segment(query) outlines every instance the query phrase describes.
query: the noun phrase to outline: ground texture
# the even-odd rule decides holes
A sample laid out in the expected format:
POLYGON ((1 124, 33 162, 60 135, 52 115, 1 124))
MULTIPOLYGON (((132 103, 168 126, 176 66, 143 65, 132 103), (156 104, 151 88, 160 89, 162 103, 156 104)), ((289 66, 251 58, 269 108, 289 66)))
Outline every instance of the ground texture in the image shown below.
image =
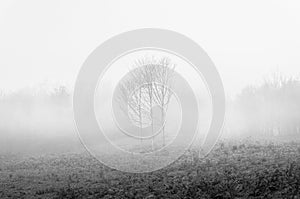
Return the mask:
POLYGON ((271 198, 300 198, 300 142, 264 142, 248 141, 246 142, 220 142, 206 159, 199 159, 195 150, 190 150, 175 163, 162 170, 146 174, 129 174, 110 169, 100 164, 87 153, 66 154, 29 157, 21 157, 17 155, 0 155, 0 198, 271 198))

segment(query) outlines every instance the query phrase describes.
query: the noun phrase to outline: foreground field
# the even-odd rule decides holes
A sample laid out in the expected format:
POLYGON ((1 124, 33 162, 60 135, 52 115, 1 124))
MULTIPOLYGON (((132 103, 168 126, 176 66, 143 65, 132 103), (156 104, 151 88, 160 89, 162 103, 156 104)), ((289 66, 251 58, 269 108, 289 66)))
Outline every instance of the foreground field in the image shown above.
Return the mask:
POLYGON ((37 157, 19 157, 15 155, 0 156, 0 198, 294 198, 300 198, 300 142, 258 142, 254 141, 232 142, 220 142, 206 159, 198 159, 196 150, 190 150, 175 163, 164 169, 149 174, 134 174, 124 173, 110 169, 102 165, 86 153, 41 156, 37 157))

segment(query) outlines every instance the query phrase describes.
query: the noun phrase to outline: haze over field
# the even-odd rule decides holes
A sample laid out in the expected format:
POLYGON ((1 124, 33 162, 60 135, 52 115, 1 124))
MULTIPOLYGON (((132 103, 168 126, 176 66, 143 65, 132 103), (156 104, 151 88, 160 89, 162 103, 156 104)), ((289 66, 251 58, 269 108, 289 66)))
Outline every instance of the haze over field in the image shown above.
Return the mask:
POLYGON ((283 1, 275 0, 241 2, 237 0, 221 1, 190 1, 186 4, 169 0, 143 2, 136 0, 130 2, 120 1, 91 1, 83 3, 83 1, 42 1, 34 0, 24 1, 2 0, 0 4, 0 95, 0 149, 0 153, 38 152, 70 151, 74 149, 83 148, 80 144, 76 133, 73 118, 71 97, 78 71, 87 57, 97 46, 114 35, 134 29, 152 27, 170 29, 186 35, 198 43, 208 54, 216 65, 223 81, 227 98, 227 115, 224 136, 233 137, 238 135, 247 136, 262 135, 270 137, 284 135, 299 136, 299 79, 300 25, 300 2, 296 0, 283 1), (274 79, 273 74, 277 75, 274 79))
POLYGON ((253 0, 249 1, 233 0, 82 0, 0 0, 0 198, 179 198, 300 198, 300 0, 253 0), (105 52, 115 53, 133 44, 153 42, 151 46, 131 50, 111 59, 108 68, 95 62, 106 57, 104 53, 98 54, 94 50, 112 37, 129 31, 151 33, 147 38, 132 38, 123 43, 118 40, 117 47, 112 49, 105 45, 105 52), (203 48, 204 54, 200 50, 185 52, 186 57, 210 64, 195 66, 180 53, 187 46, 172 36, 155 41, 157 33, 168 32, 156 29, 169 30, 185 35, 203 48), (222 123, 224 103, 219 78, 210 79, 213 71, 206 70, 209 83, 214 89, 208 91, 204 76, 196 71, 213 65, 217 68, 223 83, 225 94, 225 119, 222 131, 217 131, 222 123), (157 42, 168 43, 170 38, 177 52, 159 48, 157 42), (132 31, 144 28, 152 28, 146 30, 132 31), (207 59, 205 51, 213 64, 207 59), (105 73, 98 74, 102 68, 105 73))

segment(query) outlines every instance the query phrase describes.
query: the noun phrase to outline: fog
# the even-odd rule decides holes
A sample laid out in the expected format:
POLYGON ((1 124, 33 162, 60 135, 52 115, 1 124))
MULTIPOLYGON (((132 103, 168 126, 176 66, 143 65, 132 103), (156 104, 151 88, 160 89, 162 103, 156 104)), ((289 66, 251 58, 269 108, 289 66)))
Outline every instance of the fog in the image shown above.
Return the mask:
POLYGON ((49 153, 71 151, 84 148, 79 141, 73 119, 72 106, 73 85, 82 64, 93 50, 103 42, 115 35, 131 30, 148 27, 168 29, 184 34, 199 44, 214 62, 223 82, 227 99, 226 123, 222 134, 223 138, 261 137, 269 139, 286 137, 299 138, 299 80, 296 76, 299 72, 300 61, 299 57, 300 47, 300 3, 296 0, 283 1, 279 0, 253 1, 243 2, 236 0, 220 1, 201 1, 195 0, 187 2, 170 0, 160 1, 123 1, 119 0, 101 1, 43 1, 31 0, 25 1, 4 0, 0 1, 0 94, 0 153, 49 153), (46 82, 46 86, 41 86, 41 82, 46 82))
POLYGON ((279 73, 275 73, 269 78, 264 80, 261 85, 252 86, 250 85, 242 90, 234 99, 227 102, 227 121, 224 135, 231 137, 249 136, 254 137, 271 139, 275 137, 282 139, 289 138, 296 139, 300 139, 300 106, 299 102, 300 98, 300 84, 299 79, 291 77, 286 77, 279 73))
POLYGON ((80 147, 78 140, 75 133, 71 103, 71 97, 66 88, 62 86, 51 90, 29 89, 24 89, 8 94, 2 94, 0 101, 1 110, 0 115, 1 120, 0 127, 0 153, 32 153, 36 154, 47 153, 66 152, 80 147))
MULTIPOLYGON (((56 153, 77 151, 83 149, 76 131, 75 125, 73 120, 72 103, 72 91, 68 90, 63 86, 49 89, 24 89, 11 93, 2 93, 0 101, 0 106, 1 110, 0 115, 1 120, 0 127, 0 153, 6 153, 36 154, 47 153, 56 153)), ((260 139, 300 139, 300 83, 299 79, 290 77, 285 77, 279 73, 275 73, 269 78, 262 81, 263 83, 259 85, 245 87, 241 92, 231 99, 227 99, 227 106, 225 126, 221 138, 245 139, 250 137, 260 139)))

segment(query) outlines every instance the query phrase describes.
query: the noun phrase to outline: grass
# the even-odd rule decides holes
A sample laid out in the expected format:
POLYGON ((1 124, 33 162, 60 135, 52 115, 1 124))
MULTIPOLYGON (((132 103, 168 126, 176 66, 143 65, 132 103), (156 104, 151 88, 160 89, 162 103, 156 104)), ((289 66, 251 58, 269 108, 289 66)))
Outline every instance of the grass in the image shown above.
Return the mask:
POLYGON ((247 141, 239 142, 227 141, 219 143, 206 159, 199 159, 197 150, 192 149, 171 165, 163 169, 151 173, 139 174, 124 173, 105 167, 86 153, 51 155, 47 155, 36 157, 23 157, 8 155, 0 156, 0 198, 294 198, 300 198, 300 142, 265 142, 247 141))

